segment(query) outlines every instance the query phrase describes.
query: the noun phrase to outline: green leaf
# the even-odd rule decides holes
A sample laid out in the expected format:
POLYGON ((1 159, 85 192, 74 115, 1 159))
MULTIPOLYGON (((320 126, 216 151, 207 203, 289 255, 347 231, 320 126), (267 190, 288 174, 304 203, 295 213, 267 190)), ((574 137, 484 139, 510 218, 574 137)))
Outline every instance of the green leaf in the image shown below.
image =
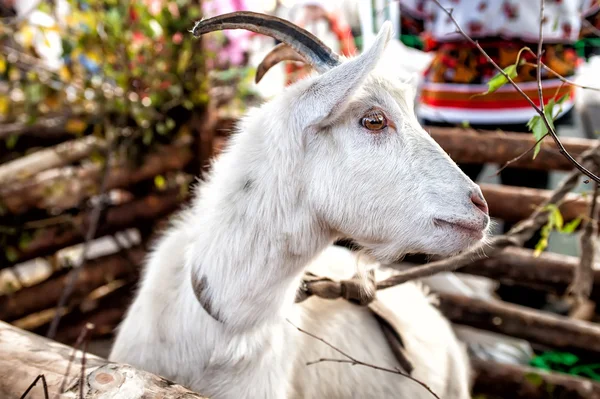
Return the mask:
POLYGON ((540 387, 543 383, 543 379, 540 375, 536 373, 531 372, 524 375, 525 379, 530 383, 536 387, 540 387))
POLYGON ((19 138, 20 137, 16 134, 11 134, 6 140, 6 148, 10 150, 14 148, 19 138))
POLYGON ((163 135, 167 133, 167 128, 166 124, 162 123, 157 123, 156 126, 156 130, 158 134, 163 135))
POLYGON ((145 145, 149 145, 152 143, 153 137, 154 135, 152 130, 148 129, 149 130, 145 130, 143 136, 142 140, 145 145))
MULTIPOLYGON (((547 129, 544 123, 539 115, 535 115, 528 121, 527 126, 529 130, 533 133, 534 138, 538 141, 547 133, 547 129)), ((533 159, 535 159, 539 152, 541 148, 541 142, 536 144, 534 151, 533 159)))
POLYGON ((559 230, 563 228, 564 220, 560 211, 557 206, 555 208, 552 213, 554 216, 554 226, 559 230))
POLYGON ((168 130, 172 130, 175 126, 176 125, 175 121, 171 118, 167 118, 166 121, 166 126, 168 130))
POLYGON ((537 257, 547 248, 550 234, 555 223, 555 219, 556 215, 552 208, 557 207, 553 204, 549 204, 549 205, 542 209, 549 211, 548 221, 541 229, 540 234, 540 238, 535 247, 534 253, 534 257, 537 257))
POLYGON ((553 22, 552 29, 553 32, 557 30, 558 29, 559 21, 559 15, 557 15, 553 22))
POLYGON ((5 256, 8 261, 12 263, 16 262, 18 260, 19 256, 17 251, 14 247, 10 246, 9 246, 5 248, 5 256))
POLYGON ((164 189, 166 186, 166 182, 165 178, 161 175, 157 175, 156 177, 155 175, 154 182, 155 186, 160 190, 164 190, 164 189))
POLYGON ((19 238, 19 242, 18 245, 19 249, 24 250, 26 249, 33 239, 33 235, 27 232, 23 232, 19 238))
MULTIPOLYGON (((488 90, 482 94, 486 94, 493 93, 501 87, 508 83, 508 80, 505 75, 499 72, 493 77, 492 77, 488 83, 488 90)), ((502 70, 512 79, 518 75, 517 70, 517 64, 512 64, 502 70)))
POLYGON ((161 25, 154 19, 153 19, 149 21, 149 26, 155 39, 163 35, 163 30, 161 25))
POLYGON ((38 83, 32 83, 26 86, 25 87, 25 92, 26 100, 31 104, 36 104, 40 102, 42 95, 42 85, 38 83))
POLYGON ((569 94, 566 94, 562 96, 556 103, 557 105, 561 105, 569 98, 569 94))
MULTIPOLYGON (((540 141, 548 132, 548 129, 544 121, 540 115, 536 115, 528 121, 527 126, 533 134, 536 141, 540 141)), ((554 107, 556 104, 552 98, 544 107, 543 111, 550 126, 553 130, 555 129, 553 121, 553 113, 554 107)), ((533 159, 535 159, 539 152, 541 148, 541 142, 536 144, 534 151, 533 159)))
POLYGON ((535 247, 534 253, 534 257, 539 257, 543 251, 547 248, 548 244, 548 239, 544 237, 539 240, 535 247))
POLYGON ((561 233, 570 234, 574 232, 580 224, 582 220, 581 218, 576 218, 570 222, 565 225, 560 231, 561 233))
POLYGON ((117 7, 114 7, 109 9, 109 10, 106 14, 106 21, 107 25, 112 31, 115 36, 121 35, 121 24, 122 20, 121 16, 117 7))
POLYGON ((550 99, 546 105, 545 104, 544 109, 543 111, 549 123, 554 131, 554 127, 553 122, 555 118, 553 114, 556 103, 554 99, 550 99))

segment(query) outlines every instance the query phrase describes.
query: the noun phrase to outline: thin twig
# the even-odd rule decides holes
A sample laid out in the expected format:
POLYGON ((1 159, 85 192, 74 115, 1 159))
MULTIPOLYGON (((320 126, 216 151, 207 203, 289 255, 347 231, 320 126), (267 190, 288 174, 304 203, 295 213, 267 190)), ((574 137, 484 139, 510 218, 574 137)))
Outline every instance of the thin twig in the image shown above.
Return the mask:
POLYGON ((545 125, 550 135, 553 139, 561 154, 567 158, 579 171, 598 183, 600 183, 600 178, 594 174, 582 165, 566 150, 552 126, 548 120, 542 108, 537 106, 533 101, 494 60, 490 57, 484 49, 480 46, 478 42, 474 40, 468 35, 464 31, 460 26, 452 14, 452 12, 443 7, 438 0, 433 0, 452 21, 457 28, 457 32, 461 34, 466 40, 477 48, 490 64, 510 82, 513 87, 520 93, 538 114, 545 125))
POLYGON ((592 33, 598 37, 600 37, 600 30, 597 28, 591 23, 586 19, 582 19, 582 24, 586 26, 592 33))
POLYGON ((358 365, 378 370, 396 374, 403 376, 415 382, 424 388, 437 399, 441 398, 424 383, 398 369, 391 369, 378 366, 358 360, 328 342, 324 339, 313 334, 297 326, 288 319, 286 319, 290 324, 300 332, 309 336, 323 343, 341 355, 347 358, 349 360, 332 359, 322 358, 316 361, 308 362, 306 364, 307 366, 321 362, 330 361, 341 363, 349 363, 353 365, 358 365))
POLYGON ((397 369, 391 369, 374 365, 368 364, 366 365, 360 362, 356 362, 355 360, 344 359, 326 358, 320 358, 316 360, 305 363, 308 366, 324 362, 347 363, 347 364, 356 365, 367 366, 374 369, 391 373, 404 375, 405 377, 409 375, 402 373, 397 369))
POLYGON ((73 347, 73 350, 70 357, 65 374, 62 381, 61 385, 56 397, 57 398, 64 392, 66 385, 68 376, 70 372, 71 366, 75 357, 77 350, 82 343, 87 338, 88 334, 94 327, 94 325, 90 323, 87 323, 80 333, 73 347))
POLYGON ((20 398, 21 399, 25 399, 29 393, 36 385, 39 380, 42 380, 44 396, 44 399, 49 399, 49 395, 47 382, 45 378, 44 374, 39 374, 34 380, 20 398))
POLYGON ((590 296, 593 286, 593 272, 596 248, 596 241, 598 233, 598 206, 597 206, 599 191, 599 185, 595 182, 590 208, 589 215, 580 238, 580 246, 581 256, 578 266, 575 270, 574 279, 567 289, 567 293, 575 298, 576 302, 580 304, 590 296))
POLYGON ((537 53, 537 61, 536 70, 538 90, 538 95, 539 99, 540 107, 544 106, 542 83, 541 75, 542 65, 541 66, 542 61, 543 37, 544 10, 545 0, 540 0, 540 12, 539 35, 537 53))
POLYGON ((123 245, 119 239, 117 235, 111 235, 111 238, 119 250, 118 254, 122 256, 127 262, 128 268, 130 272, 134 272, 137 268, 137 264, 136 260, 132 256, 130 251, 131 245, 126 237, 126 240, 130 246, 123 245))
MULTIPOLYGON (((600 88, 583 85, 577 83, 566 78, 555 71, 542 62, 541 65, 546 70, 558 79, 562 81, 562 82, 571 86, 578 87, 582 89, 590 90, 595 91, 600 91, 600 88)), ((535 67, 538 65, 528 62, 523 62, 522 66, 523 64, 531 67, 535 67)))
MULTIPOLYGON (((99 201, 93 209, 90 216, 90 225, 86 233, 81 254, 76 265, 70 273, 68 280, 57 305, 57 311, 49 327, 47 334, 48 338, 53 339, 56 333, 63 312, 61 310, 66 304, 73 290, 79 276, 81 270, 86 261, 90 243, 95 236, 100 218, 104 207, 104 201, 99 201)), ((111 164, 113 152, 113 146, 111 143, 105 162, 100 187, 100 198, 102 198, 106 192, 109 174, 111 169, 109 165, 111 164)))
POLYGON ((546 133, 532 146, 525 152, 514 158, 506 162, 503 166, 498 169, 495 173, 496 176, 500 174, 501 172, 512 164, 516 162, 517 162, 535 149, 537 145, 543 141, 548 135, 548 133, 546 133))
MULTIPOLYGON (((85 372, 86 364, 86 356, 89 340, 85 340, 83 344, 83 349, 81 365, 80 383, 79 384, 80 399, 84 399, 85 372)), ((86 333, 90 332, 96 327, 91 323, 87 323, 85 327, 86 333)))

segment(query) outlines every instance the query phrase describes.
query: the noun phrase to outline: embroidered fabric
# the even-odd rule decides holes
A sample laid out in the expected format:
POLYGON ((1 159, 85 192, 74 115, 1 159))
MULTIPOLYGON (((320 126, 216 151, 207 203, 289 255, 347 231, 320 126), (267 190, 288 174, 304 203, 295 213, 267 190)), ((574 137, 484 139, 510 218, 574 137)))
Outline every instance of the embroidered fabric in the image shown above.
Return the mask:
MULTIPOLYGON (((525 123, 536 114, 528 102, 511 86, 507 85, 492 93, 480 95, 488 90, 487 84, 498 72, 479 51, 458 33, 452 20, 431 0, 400 0, 402 33, 412 35, 420 35, 423 39, 425 50, 435 53, 432 62, 424 72, 417 113, 420 118, 436 122, 451 123, 469 122, 473 124, 506 124, 525 123)), ((539 2, 527 2, 512 0, 481 0, 476 2, 464 0, 442 0, 441 4, 447 9, 452 9, 454 18, 468 35, 479 42, 484 49, 502 69, 515 64, 521 48, 530 47, 535 53, 539 36, 539 2)), ((542 22, 544 41, 542 62, 557 73, 567 78, 572 78, 582 61, 578 56, 574 46, 581 34, 588 32, 594 24, 600 24, 598 0, 574 0, 554 1, 550 0, 545 2, 544 18, 542 22)), ((573 107, 576 90, 573 86, 566 85, 551 72, 543 70, 541 75, 543 90, 544 104, 564 98, 559 118, 573 107)), ((539 106, 536 80, 535 55, 524 50, 519 58, 525 62, 517 68, 518 76, 514 79, 534 102, 539 106)))

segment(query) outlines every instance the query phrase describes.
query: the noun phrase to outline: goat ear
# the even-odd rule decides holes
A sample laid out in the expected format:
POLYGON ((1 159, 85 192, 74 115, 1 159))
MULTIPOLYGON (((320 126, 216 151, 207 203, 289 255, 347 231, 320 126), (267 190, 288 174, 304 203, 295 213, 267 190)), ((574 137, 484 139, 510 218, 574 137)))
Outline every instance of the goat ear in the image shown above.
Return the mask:
POLYGON ((392 26, 390 22, 386 20, 373 44, 369 49, 358 56, 345 62, 329 70, 320 76, 301 94, 299 107, 303 112, 301 120, 308 126, 326 124, 336 119, 344 110, 350 98, 376 66, 391 38, 392 26))

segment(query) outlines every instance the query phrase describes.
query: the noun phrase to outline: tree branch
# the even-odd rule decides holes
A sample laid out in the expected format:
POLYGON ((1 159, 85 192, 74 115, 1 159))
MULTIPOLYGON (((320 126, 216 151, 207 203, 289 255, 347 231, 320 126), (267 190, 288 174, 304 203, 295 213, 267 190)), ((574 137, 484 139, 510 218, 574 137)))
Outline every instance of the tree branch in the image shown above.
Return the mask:
POLYGON ((28 395, 30 391, 34 388, 39 380, 41 380, 43 385, 43 387, 44 399, 50 399, 49 396, 47 381, 46 380, 44 374, 39 374, 41 375, 38 375, 27 389, 20 398, 21 399, 25 399, 28 395))
POLYGON ((540 0, 540 12, 539 35, 537 53, 536 77, 537 81, 538 89, 538 94, 540 105, 543 109, 544 104, 542 84, 541 73, 542 65, 542 61, 543 37, 544 8, 544 0, 540 0))
POLYGON ((452 21, 455 25, 459 33, 470 43, 475 46, 494 67, 500 73, 508 80, 511 84, 528 102, 531 106, 538 114, 545 125, 550 135, 559 149, 560 153, 568 159, 579 171, 598 183, 600 183, 600 178, 587 169, 576 160, 571 155, 564 147, 543 111, 543 102, 539 108, 534 103, 502 68, 495 62, 479 44, 464 32, 452 14, 452 12, 443 7, 438 0, 433 0, 452 21))
POLYGON ((598 206, 597 206, 599 191, 599 185, 595 182, 594 191, 590 208, 589 217, 580 238, 580 250, 581 256, 578 267, 575 271, 573 280, 567 289, 568 294, 575 297, 576 302, 580 304, 586 299, 589 298, 593 287, 593 275, 596 246, 596 242, 598 234, 598 206))
POLYGON ((398 369, 391 369, 378 366, 361 361, 356 359, 333 345, 322 338, 315 335, 297 326, 288 319, 286 319, 290 324, 300 332, 309 336, 323 343, 347 359, 348 360, 322 358, 315 361, 308 362, 306 366, 329 361, 340 363, 348 363, 354 365, 358 365, 403 376, 413 381, 421 386, 437 399, 441 398, 429 388, 426 384, 403 372, 398 369))

